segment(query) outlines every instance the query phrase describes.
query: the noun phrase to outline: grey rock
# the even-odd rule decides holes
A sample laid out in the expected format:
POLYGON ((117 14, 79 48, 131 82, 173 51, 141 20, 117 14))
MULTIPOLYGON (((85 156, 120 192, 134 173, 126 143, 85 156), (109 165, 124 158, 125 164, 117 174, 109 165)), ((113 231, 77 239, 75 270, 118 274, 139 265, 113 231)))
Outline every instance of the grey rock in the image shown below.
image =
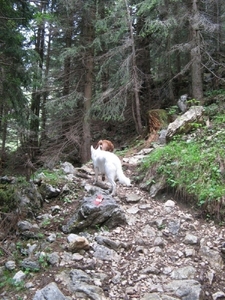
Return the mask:
POLYGON ((30 289, 35 287, 35 284, 32 282, 28 282, 25 284, 25 288, 30 289))
POLYGON ((21 190, 17 190, 15 194, 15 198, 16 198, 19 205, 23 210, 24 213, 25 211, 28 215, 30 214, 34 215, 33 214, 40 210, 41 206, 42 208, 43 200, 42 196, 39 192, 35 184, 30 183, 29 186, 21 190))
POLYGON ((184 251, 186 257, 190 257, 195 255, 196 253, 194 249, 190 248, 186 248, 184 251))
POLYGON ((21 270, 19 271, 13 276, 13 280, 17 283, 21 282, 26 278, 26 274, 22 271, 21 270))
POLYGON ((62 292, 61 292, 56 284, 57 283, 52 282, 50 283, 42 289, 37 291, 35 294, 35 295, 32 300, 57 300, 69 300, 69 298, 65 297, 62 292))
POLYGON ((53 243, 56 239, 56 235, 57 234, 53 233, 49 235, 46 240, 51 243, 53 243))
POLYGON ((74 270, 70 271, 69 276, 70 280, 69 287, 73 292, 76 292, 84 294, 84 296, 88 296, 90 298, 88 299, 99 300, 104 300, 105 298, 103 290, 99 287, 93 284, 94 282, 92 278, 85 272, 81 270, 74 270))
POLYGON ((163 238, 159 237, 156 237, 155 241, 154 239, 154 246, 164 247, 165 246, 165 242, 163 238))
POLYGON ((104 196, 103 201, 99 204, 95 202, 97 195, 92 196, 84 198, 84 201, 71 218, 66 225, 62 226, 63 233, 75 233, 87 228, 96 228, 96 226, 100 226, 103 224, 109 228, 114 228, 119 225, 123 225, 127 223, 125 213, 122 209, 111 196, 104 196))
POLYGON ((173 270, 173 272, 171 274, 171 278, 178 280, 183 279, 193 279, 195 275, 196 271, 197 270, 193 267, 191 266, 188 266, 180 268, 173 270))
POLYGON ((31 270, 36 271, 40 269, 40 266, 38 262, 36 261, 34 261, 28 258, 27 258, 23 260, 20 264, 22 268, 31 270))
POLYGON ((171 221, 168 222, 168 228, 169 232, 173 234, 174 235, 178 234, 180 227, 180 220, 178 219, 171 221))
POLYGON ((161 300, 162 299, 159 295, 158 293, 148 293, 144 295, 145 296, 139 299, 141 300, 161 300))
POLYGON ((204 111, 204 110, 203 106, 192 106, 190 109, 181 116, 178 117, 174 122, 170 123, 167 129, 167 132, 166 139, 169 140, 176 134, 179 133, 188 133, 192 128, 192 123, 194 122, 196 123, 201 117, 204 111))
POLYGON ((198 237, 192 234, 187 233, 184 239, 184 242, 185 244, 194 245, 198 243, 198 237))
POLYGON ((68 247, 67 247, 70 252, 75 252, 81 250, 89 250, 90 246, 89 242, 88 241, 85 237, 79 236, 77 236, 73 241, 69 243, 68 247))
POLYGON ((204 299, 201 285, 198 281, 194 280, 174 280, 169 283, 165 285, 164 286, 165 292, 168 292, 173 294, 175 296, 180 298, 178 299, 187 300, 202 300, 204 299))
POLYGON ((225 293, 221 291, 219 291, 215 293, 211 296, 213 296, 213 300, 225 299, 225 293))
POLYGON ((9 270, 14 270, 16 268, 16 264, 15 261, 7 261, 5 264, 6 269, 9 270))
POLYGON ((168 200, 164 203, 164 207, 165 211, 169 213, 173 211, 175 207, 175 202, 172 200, 168 200))
POLYGON ((31 245, 29 244, 27 245, 28 247, 27 251, 29 256, 30 255, 37 249, 38 244, 36 243, 31 245))
POLYGON ((50 253, 47 257, 47 262, 48 260, 49 264, 54 265, 58 265, 59 263, 60 257, 58 253, 56 252, 52 252, 54 253, 50 253))
POLYGON ((137 206, 133 206, 127 209, 127 213, 132 214, 137 214, 139 212, 139 208, 137 206))
POLYGON ((44 199, 51 199, 57 197, 60 193, 60 189, 58 188, 56 188, 49 184, 43 183, 40 188, 41 195, 42 195, 44 199))
POLYGON ((108 238, 100 236, 96 236, 98 237, 95 237, 95 241, 96 240, 98 244, 103 245, 111 249, 117 250, 119 248, 120 244, 120 243, 114 241, 108 238))
POLYGON ((166 184, 166 179, 164 178, 160 178, 156 183, 151 185, 150 190, 149 192, 151 197, 156 197, 159 192, 163 189, 165 188, 166 184))
POLYGON ((76 169, 74 168, 72 164, 68 162, 65 162, 61 164, 61 169, 65 172, 63 173, 70 174, 75 174, 76 169))
POLYGON ((106 261, 117 261, 117 263, 120 259, 120 257, 114 250, 110 249, 109 248, 102 245, 100 245, 96 243, 95 242, 92 246, 94 253, 93 252, 94 257, 95 257, 101 260, 106 261))
POLYGON ((17 224, 17 225, 19 229, 19 230, 23 231, 32 229, 33 225, 29 222, 25 220, 21 221, 20 220, 17 224))
POLYGON ((126 198, 127 203, 136 203, 140 201, 141 197, 141 196, 134 193, 131 193, 127 195, 126 198))
POLYGON ((161 271, 159 267, 153 266, 149 266, 147 267, 144 269, 143 269, 141 273, 148 274, 155 274, 157 275, 161 273, 161 271))
POLYGON ((159 133, 159 142, 161 145, 165 145, 166 143, 166 141, 167 129, 162 129, 159 133))
POLYGON ((220 255, 219 251, 212 249, 211 250, 208 246, 204 246, 204 245, 200 247, 199 254, 203 257, 207 259, 211 266, 213 268, 218 271, 222 271, 224 266, 223 260, 221 256, 220 255))

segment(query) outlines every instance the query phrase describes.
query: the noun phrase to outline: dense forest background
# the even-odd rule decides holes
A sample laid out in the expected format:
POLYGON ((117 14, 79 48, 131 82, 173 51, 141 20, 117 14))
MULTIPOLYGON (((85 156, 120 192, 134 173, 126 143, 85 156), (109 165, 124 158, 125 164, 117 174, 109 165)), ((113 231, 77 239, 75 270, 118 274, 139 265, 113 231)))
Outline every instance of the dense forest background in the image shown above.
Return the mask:
POLYGON ((0 117, 1 165, 5 162, 8 156, 13 153, 14 161, 27 152, 32 159, 50 166, 56 162, 65 158, 74 163, 86 163, 90 158, 90 145, 101 138, 118 137, 117 143, 121 142, 125 134, 144 136, 147 123, 146 112, 151 109, 171 107, 176 104, 180 95, 184 94, 204 105, 205 96, 220 91, 224 88, 225 70, 225 1, 221 0, 107 0, 0 0, 0 117))

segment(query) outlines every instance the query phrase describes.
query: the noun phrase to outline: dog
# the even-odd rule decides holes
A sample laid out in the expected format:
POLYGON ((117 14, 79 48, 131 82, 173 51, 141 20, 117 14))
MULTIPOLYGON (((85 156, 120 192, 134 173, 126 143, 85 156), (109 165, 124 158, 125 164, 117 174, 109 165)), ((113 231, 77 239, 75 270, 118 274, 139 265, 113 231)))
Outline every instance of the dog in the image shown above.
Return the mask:
POLYGON ((108 140, 99 140, 95 148, 95 149, 99 149, 98 148, 100 145, 100 149, 106 151, 113 152, 114 150, 114 146, 112 142, 108 140))
POLYGON ((93 162, 95 174, 95 179, 94 183, 95 185, 98 181, 98 176, 100 173, 106 175, 111 185, 111 191, 110 195, 116 195, 116 184, 115 180, 118 179, 120 183, 131 187, 131 183, 129 178, 124 175, 121 162, 118 156, 111 152, 101 150, 100 147, 96 149, 95 150, 93 146, 91 146, 91 157, 93 162))
MULTIPOLYGON (((114 151, 114 146, 112 142, 108 140, 99 140, 95 148, 96 149, 98 149, 99 146, 101 150, 112 152, 114 151)), ((105 181, 105 174, 102 174, 102 181, 105 181)))

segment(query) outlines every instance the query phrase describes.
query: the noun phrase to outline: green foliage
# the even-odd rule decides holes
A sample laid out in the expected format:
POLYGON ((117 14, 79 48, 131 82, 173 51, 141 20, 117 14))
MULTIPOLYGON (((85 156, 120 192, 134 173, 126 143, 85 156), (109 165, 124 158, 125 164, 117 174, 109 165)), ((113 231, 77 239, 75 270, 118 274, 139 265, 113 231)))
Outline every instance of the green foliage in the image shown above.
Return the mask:
POLYGON ((194 97, 193 99, 187 100, 187 103, 191 106, 196 106, 200 105, 200 101, 195 99, 194 97))
POLYGON ((209 97, 220 95, 221 97, 221 95, 225 96, 225 90, 223 89, 219 89, 217 90, 210 90, 205 92, 205 94, 207 97, 211 96, 209 97))
POLYGON ((219 109, 218 105, 215 103, 214 103, 210 105, 205 107, 204 115, 205 114, 207 116, 211 117, 217 114, 219 109))
POLYGON ((8 270, 4 270, 4 271, 0 278, 0 290, 3 289, 4 289, 4 291, 10 290, 10 291, 14 290, 18 292, 24 290, 24 283, 23 281, 19 282, 16 282, 13 278, 14 274, 8 270))
POLYGON ((40 255, 38 260, 42 268, 46 269, 49 265, 48 262, 48 255, 43 254, 41 255, 40 255))
POLYGON ((225 114, 221 114, 223 115, 216 115, 213 119, 215 123, 216 124, 220 124, 225 122, 225 114))
POLYGON ((14 211, 17 207, 18 203, 18 200, 17 195, 18 189, 22 189, 27 187, 29 184, 25 179, 24 177, 18 177, 17 182, 18 183, 12 184, 0 184, 0 208, 2 212, 6 212, 5 213, 14 211))
POLYGON ((48 227, 51 223, 51 219, 47 218, 45 218, 41 224, 41 227, 46 228, 44 227, 48 227))
POLYGON ((73 200, 66 196, 62 198, 63 202, 67 203, 71 203, 72 201, 73 200))
POLYGON ((174 106, 170 106, 167 110, 168 115, 172 116, 173 115, 177 113, 177 107, 175 104, 174 106))
MULTIPOLYGON (((145 172, 157 165, 157 174, 165 176, 168 186, 176 190, 185 190, 187 195, 192 196, 198 200, 198 205, 207 205, 216 201, 220 201, 225 193, 224 178, 224 174, 221 173, 221 166, 218 159, 224 160, 225 152, 224 146, 225 140, 225 129, 223 129, 219 132, 213 129, 206 129, 201 129, 201 133, 192 140, 187 142, 178 137, 173 141, 164 147, 155 150, 143 161, 141 169, 145 172)), ((218 120, 224 120, 225 116, 221 115, 218 120)))
POLYGON ((14 210, 17 206, 17 204, 15 194, 15 187, 13 186, 0 184, 0 205, 1 211, 7 213, 5 212, 10 212, 14 210))
MULTIPOLYGON (((52 185, 59 184, 62 179, 63 172, 62 170, 58 170, 53 172, 47 169, 43 169, 45 170, 39 170, 39 175, 40 177, 42 173, 44 178, 44 179, 46 183, 48 183, 52 185)), ((38 174, 34 174, 37 176, 38 174)))
POLYGON ((95 225, 96 230, 99 232, 108 232, 109 230, 109 229, 106 225, 100 226, 102 225, 99 224, 95 225))

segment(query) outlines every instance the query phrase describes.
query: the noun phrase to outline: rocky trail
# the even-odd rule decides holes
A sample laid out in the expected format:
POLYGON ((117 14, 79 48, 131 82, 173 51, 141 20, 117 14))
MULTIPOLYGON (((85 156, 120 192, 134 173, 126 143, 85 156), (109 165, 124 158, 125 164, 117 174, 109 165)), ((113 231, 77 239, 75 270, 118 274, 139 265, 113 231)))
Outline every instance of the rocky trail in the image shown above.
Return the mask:
MULTIPOLYGON (((20 220, 18 224, 19 231, 17 238, 7 239, 1 247, 8 254, 7 258, 0 261, 0 275, 7 271, 14 275, 13 279, 19 287, 19 282, 24 282, 24 288, 19 290, 12 288, 0 287, 0 299, 7 300, 31 300, 60 300, 85 299, 102 300, 106 299, 171 300, 180 299, 184 300, 211 299, 216 300, 225 299, 225 279, 223 253, 225 246, 225 228, 215 225, 213 221, 207 221, 197 218, 193 210, 178 203, 167 196, 162 196, 160 200, 152 199, 148 192, 141 190, 138 186, 124 187, 118 184, 118 195, 108 201, 115 201, 118 210, 124 214, 126 222, 123 224, 118 222, 118 226, 99 226, 74 233, 60 230, 78 209, 84 196, 95 199, 99 192, 103 197, 103 201, 107 202, 107 191, 93 185, 94 178, 92 169, 90 165, 84 168, 74 175, 67 175, 73 190, 68 193, 63 202, 58 197, 45 202, 38 216, 33 220, 20 220), (14 254, 16 249, 20 251, 21 256, 16 259, 14 254)), ((132 167, 127 164, 126 175, 131 178, 133 173, 132 167)))

